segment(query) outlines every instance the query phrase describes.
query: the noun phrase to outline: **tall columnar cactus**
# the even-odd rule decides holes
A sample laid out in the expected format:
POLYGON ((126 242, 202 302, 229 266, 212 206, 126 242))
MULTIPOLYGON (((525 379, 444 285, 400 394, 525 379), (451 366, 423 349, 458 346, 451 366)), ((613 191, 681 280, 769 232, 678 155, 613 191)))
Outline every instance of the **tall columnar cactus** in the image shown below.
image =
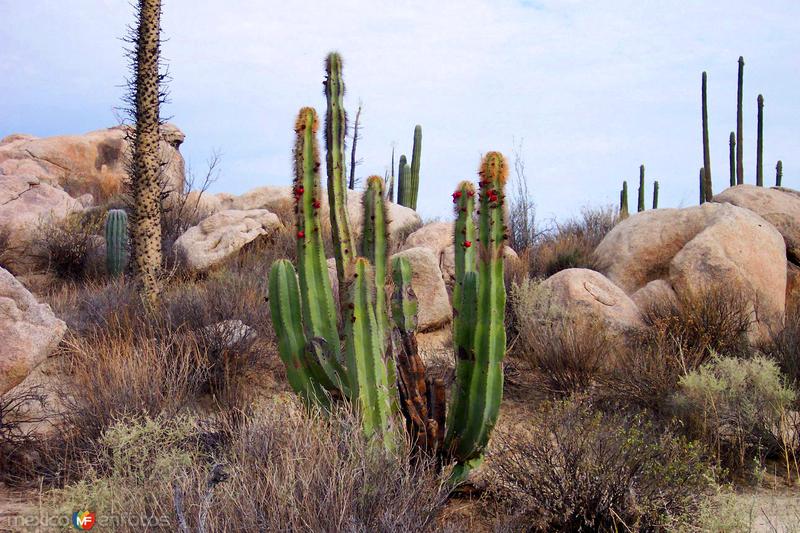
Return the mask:
POLYGON ((408 177, 406 173, 408 168, 406 156, 404 154, 399 157, 398 170, 397 199, 397 203, 403 206, 407 206, 408 200, 405 195, 407 190, 407 185, 408 177))
MULTIPOLYGON (((365 433, 369 436, 388 433, 397 405, 393 366, 388 353, 386 303, 377 296, 383 292, 386 260, 386 224, 382 180, 374 176, 370 178, 364 204, 371 213, 365 216, 365 236, 361 250, 376 258, 376 269, 364 258, 357 258, 346 266, 346 282, 340 288, 345 304, 342 308, 343 331, 340 331, 322 240, 320 213, 321 209, 320 166, 316 135, 318 121, 313 109, 305 108, 300 111, 296 124, 295 168, 294 193, 296 205, 297 272, 288 260, 275 261, 270 272, 270 303, 272 319, 279 343, 279 350, 291 387, 308 402, 326 406, 333 396, 345 396, 359 408, 365 433), (384 274, 375 276, 382 267, 384 274)), ((330 210, 331 220, 335 215, 333 206, 330 210)), ((384 439, 388 446, 393 439, 384 439)))
POLYGON ((389 178, 387 198, 390 202, 395 202, 395 175, 394 170, 395 166, 394 157, 394 146, 392 149, 391 164, 389 172, 389 178))
POLYGON ((732 187, 737 184, 736 177, 736 156, 735 152, 736 148, 736 140, 735 133, 731 131, 729 139, 729 157, 730 179, 730 186, 732 187))
POLYGON ((743 78, 744 60, 741 55, 738 60, 737 110, 737 141, 736 145, 737 177, 737 184, 744 184, 743 148, 743 111, 742 107, 743 103, 743 78))
POLYGON ((107 273, 113 277, 119 277, 124 271, 127 263, 128 231, 128 219, 127 214, 124 210, 118 209, 108 210, 105 226, 106 258, 107 273))
MULTIPOLYGON (((501 153, 489 151, 483 159, 480 171, 480 199, 477 244, 477 271, 471 270, 471 265, 464 264, 460 269, 463 273, 462 285, 459 305, 453 313, 460 318, 455 325, 454 338, 456 357, 456 374, 445 439, 445 447, 457 463, 455 477, 465 475, 482 461, 482 455, 498 416, 503 387, 503 372, 502 363, 506 348, 506 334, 504 324, 506 295, 504 281, 504 250, 506 237, 506 219, 505 188, 508 172, 507 164, 501 153)), ((471 254, 456 255, 456 261, 470 261, 471 254)), ((459 212, 459 217, 469 217, 471 213, 466 205, 466 212, 459 212)), ((461 248, 471 248, 473 243, 462 242, 461 248)))
POLYGON ((638 193, 637 212, 643 212, 645 209, 645 169, 644 165, 640 165, 639 186, 638 193))
MULTIPOLYGON (((355 258, 355 242, 351 233, 347 208, 347 191, 344 150, 346 131, 346 114, 343 103, 345 85, 342 76, 342 59, 338 53, 332 52, 326 57, 326 78, 324 82, 327 105, 325 130, 328 198, 331 216, 331 225, 333 245, 337 268, 337 276, 341 288, 345 286, 348 267, 355 258)), ((340 291, 340 301, 343 306, 346 296, 344 291, 340 291)))
POLYGON ((782 185, 782 161, 778 159, 776 166, 776 187, 781 187, 782 185))
POLYGON ((763 118, 764 98, 760 93, 757 98, 758 111, 757 118, 757 140, 756 185, 759 186, 763 186, 763 118))
POLYGON ((658 180, 654 181, 653 190, 653 195, 652 208, 657 210, 658 206, 659 186, 659 185, 659 184, 658 180))
POLYGON ((160 291, 160 277, 162 255, 161 228, 161 188, 159 180, 161 169, 159 138, 161 87, 161 78, 159 72, 161 0, 138 0, 138 23, 135 34, 134 67, 134 82, 131 95, 134 105, 135 126, 133 130, 133 148, 131 181, 133 190, 133 202, 131 236, 134 275, 143 300, 150 305, 156 304, 160 291))
POLYGON ((705 185, 706 187, 705 170, 701 166, 699 174, 699 185, 700 203, 701 205, 706 202, 706 198, 705 185))
POLYGON ((628 201, 628 192, 627 181, 623 181, 623 185, 622 189, 620 193, 620 216, 621 221, 629 217, 628 201))
POLYGON ((707 99, 707 74, 704 70, 702 74, 701 92, 702 96, 702 128, 703 150, 703 159, 704 177, 705 181, 703 187, 705 195, 705 201, 710 201, 712 193, 711 163, 710 158, 708 122, 707 99))
POLYGON ((422 130, 420 125, 416 125, 414 131, 411 166, 410 171, 410 191, 409 196, 410 204, 407 206, 415 210, 417 209, 417 204, 419 185, 421 161, 422 137, 422 130))

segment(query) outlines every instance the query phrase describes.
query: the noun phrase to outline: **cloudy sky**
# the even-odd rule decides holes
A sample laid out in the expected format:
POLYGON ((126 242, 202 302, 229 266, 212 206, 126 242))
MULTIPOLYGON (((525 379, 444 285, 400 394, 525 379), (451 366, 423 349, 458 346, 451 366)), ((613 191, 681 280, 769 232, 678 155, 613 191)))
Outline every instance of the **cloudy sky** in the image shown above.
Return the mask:
MULTIPOLYGON (((728 134, 735 126, 737 58, 745 56, 745 180, 755 181, 756 94, 765 95, 765 177, 772 184, 776 160, 783 159, 785 185, 800 187, 800 31, 800 1, 605 1, 553 0, 365 1, 164 0, 164 56, 172 73, 171 102, 163 111, 188 135, 182 150, 197 174, 215 149, 222 153, 221 177, 213 189, 238 193, 260 185, 289 183, 293 117, 306 104, 323 111, 323 58, 328 51, 338 49, 345 59, 346 106, 353 113, 360 99, 364 104, 357 176, 385 173, 393 146, 410 155, 414 124, 424 126, 419 209, 424 217, 449 216, 449 194, 460 179, 473 179, 481 154, 494 149, 510 155, 519 142, 540 219, 574 216, 585 205, 616 204, 623 178, 634 188, 640 163, 646 164, 649 196, 652 178, 660 180, 661 206, 693 205, 698 199, 698 169, 702 164, 700 97, 701 71, 708 71, 712 168, 716 191, 728 182, 728 134)), ((121 38, 132 19, 132 8, 126 0, 0 0, 0 137, 15 131, 46 136, 82 132, 114 125, 127 73, 121 38)))

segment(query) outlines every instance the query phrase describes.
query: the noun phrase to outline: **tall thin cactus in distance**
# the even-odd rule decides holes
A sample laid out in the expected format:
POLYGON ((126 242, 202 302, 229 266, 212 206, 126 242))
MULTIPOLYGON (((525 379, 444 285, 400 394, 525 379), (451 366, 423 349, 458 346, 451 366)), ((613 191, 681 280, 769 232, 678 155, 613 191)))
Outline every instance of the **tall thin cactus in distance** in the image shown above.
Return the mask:
POLYGON ((164 96, 161 86, 164 77, 159 73, 160 43, 161 0, 137 0, 137 26, 133 37, 134 77, 129 98, 132 102, 135 125, 133 129, 133 152, 131 170, 133 197, 131 235, 134 275, 142 298, 150 307, 157 302, 161 290, 160 285, 162 254, 161 229, 161 185, 159 181, 161 169, 161 161, 159 145, 160 105, 164 96))
POLYGON ((644 165, 640 165, 639 182, 638 197, 637 208, 637 212, 641 212, 645 211, 645 169, 644 165))
POLYGON ((407 206, 404 195, 407 188, 407 184, 408 176, 406 175, 407 159, 404 154, 400 156, 398 166, 398 178, 397 191, 396 195, 398 205, 407 206))
POLYGON ((729 154, 730 176, 730 186, 732 187, 737 184, 736 173, 736 140, 735 133, 731 131, 729 139, 729 154))
POLYGON ((705 201, 710 201, 712 192, 711 164, 710 157, 709 140, 708 121, 707 98, 707 74, 704 70, 702 74, 701 90, 702 102, 702 129, 703 151, 703 159, 704 177, 705 181, 703 189, 705 194, 705 201))
POLYGON ((738 60, 738 77, 737 100, 737 130, 736 157, 737 179, 736 184, 740 185, 744 183, 743 147, 743 80, 744 60, 741 55, 738 60))
POLYGON ((706 202, 706 195, 705 188, 706 184, 705 175, 705 170, 701 166, 699 174, 699 185, 700 203, 701 205, 706 202))
POLYGON ((620 198, 619 219, 623 220, 629 217, 628 198, 628 190, 627 181, 623 181, 623 186, 620 192, 620 198))
POLYGON ((652 209, 657 209, 658 207, 659 186, 659 182, 656 180, 654 183, 653 188, 653 192, 652 209))
POLYGON ((778 159, 776 166, 776 187, 781 187, 782 185, 782 173, 783 175, 782 166, 782 161, 778 159))
POLYGON ((763 118, 764 98, 760 93, 757 98, 758 113, 757 116, 757 140, 756 185, 759 186, 763 186, 763 118))
POLYGON ((113 277, 118 277, 124 272, 127 261, 128 231, 128 220, 127 213, 121 209, 113 209, 108 211, 105 226, 106 258, 107 273, 113 277))
POLYGON ((391 164, 390 169, 388 173, 388 188, 387 199, 391 202, 395 202, 395 172, 394 174, 395 163, 394 159, 395 153, 395 149, 393 145, 391 156, 391 164))
POLYGON ((420 175, 422 140, 422 129, 420 125, 416 125, 414 130, 411 167, 410 172, 410 181, 409 206, 416 211, 418 196, 420 175))
MULTIPOLYGON (((332 51, 325 60, 326 76, 324 83, 327 103, 325 130, 328 198, 331 216, 331 226, 334 254, 336 260, 338 280, 341 288, 345 287, 348 268, 355 258, 355 242, 350 230, 349 217, 347 209, 347 190, 344 149, 346 132, 346 114, 343 104, 345 86, 342 75, 342 59, 338 53, 332 51)), ((344 290, 340 290, 340 302, 343 306, 347 296, 344 290)))

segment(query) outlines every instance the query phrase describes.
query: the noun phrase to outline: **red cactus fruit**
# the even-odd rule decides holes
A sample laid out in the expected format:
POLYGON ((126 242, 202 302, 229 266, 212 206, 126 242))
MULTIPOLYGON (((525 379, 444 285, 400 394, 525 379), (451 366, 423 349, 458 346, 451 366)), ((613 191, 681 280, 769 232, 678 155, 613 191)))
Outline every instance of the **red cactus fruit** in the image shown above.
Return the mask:
POLYGON ((464 245, 465 248, 470 248, 472 244, 471 241, 467 241, 469 240, 465 241, 463 245, 464 245))
POLYGON ((304 230, 303 232, 302 230, 297 232, 297 238, 300 239, 304 238, 305 236, 304 230))

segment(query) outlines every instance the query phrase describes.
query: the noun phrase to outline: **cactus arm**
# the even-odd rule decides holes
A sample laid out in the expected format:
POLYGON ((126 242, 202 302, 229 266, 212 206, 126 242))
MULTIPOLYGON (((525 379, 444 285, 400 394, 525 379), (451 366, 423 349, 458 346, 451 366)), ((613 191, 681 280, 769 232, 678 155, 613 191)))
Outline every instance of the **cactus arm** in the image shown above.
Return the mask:
POLYGON ((757 98, 757 147, 756 170, 756 185, 763 187, 763 118, 764 100, 763 95, 759 94, 757 98))
POLYGON ((405 155, 401 155, 399 159, 398 172, 397 204, 408 207, 409 203, 409 199, 407 197, 408 178, 406 171, 408 167, 407 163, 407 159, 405 155))
POLYGON ((348 369, 351 374, 351 400, 359 406, 361 412, 363 429, 367 436, 386 433, 391 424, 392 402, 386 364, 386 345, 380 331, 373 300, 374 282, 369 264, 365 258, 358 258, 353 265, 353 273, 348 291, 349 302, 345 309, 345 343, 348 369))
MULTIPOLYGON (((474 218, 475 190, 471 182, 465 181, 459 184, 453 195, 454 208, 456 216, 456 221, 454 225, 454 247, 455 281, 453 289, 453 307, 458 311, 461 307, 461 294, 464 276, 468 272, 476 270, 476 251, 478 247, 476 239, 474 218)), ((454 325, 458 319, 457 311, 454 315, 454 325)))
POLYGON ((422 133, 421 125, 416 125, 414 132, 412 154, 412 159, 410 171, 410 176, 409 207, 416 210, 417 204, 419 185, 419 178, 421 163, 422 133))
POLYGON ((702 74, 701 88, 702 110, 702 130, 703 152, 704 184, 703 183, 704 201, 711 201, 712 197, 712 186, 711 165, 709 143, 709 129, 708 118, 707 95, 707 74, 704 70, 702 74))
POLYGON ((736 146, 737 174, 737 184, 744 184, 743 148, 743 113, 742 109, 743 99, 743 78, 744 60, 741 55, 738 60, 737 98, 737 142, 736 146))
POLYGON ((621 193, 620 215, 620 219, 624 219, 628 218, 629 214, 628 203, 628 192, 627 181, 623 181, 623 187, 621 193))
POLYGON ((278 342, 279 354, 287 372, 287 378, 293 390, 309 403, 313 401, 327 405, 327 396, 323 387, 313 378, 305 357, 306 341, 301 319, 301 306, 297 278, 293 265, 287 260, 278 260, 272 265, 269 277, 269 298, 271 318, 278 342))
POLYGON ((730 181, 729 181, 731 188, 737 184, 736 179, 736 137, 734 132, 731 132, 729 138, 729 163, 730 181))
POLYGON ((782 173, 783 175, 782 166, 782 161, 778 160, 776 164, 776 187, 781 187, 782 185, 782 173))
POLYGON ((297 258, 303 319, 307 338, 320 338, 324 340, 327 356, 318 359, 320 365, 312 364, 311 368, 321 367, 323 373, 317 376, 327 389, 348 388, 346 375, 341 366, 341 353, 336 310, 323 246, 320 217, 321 199, 319 168, 319 154, 316 139, 318 120, 313 108, 302 108, 299 114, 295 127, 297 137, 294 153, 295 172, 294 193, 296 204, 297 258))
MULTIPOLYGON (((332 51, 326 59, 326 71, 325 90, 327 105, 325 130, 328 196, 330 211, 332 235, 338 280, 341 288, 345 286, 348 266, 355 258, 355 242, 352 236, 347 208, 347 192, 345 178, 344 148, 346 129, 346 116, 343 104, 344 84, 342 77, 342 60, 338 53, 332 51)), ((340 293, 340 302, 344 303, 344 295, 340 293)))
POLYGON ((107 271, 110 276, 116 277, 122 274, 125 270, 127 259, 127 247, 128 237, 127 226, 128 222, 127 218, 127 214, 124 210, 116 209, 108 211, 105 227, 106 253, 106 261, 107 271))
POLYGON ((705 183, 705 171, 703 167, 700 168, 699 176, 700 198, 700 203, 701 205, 706 202, 705 183))
POLYGON ((367 181, 367 187, 363 197, 364 221, 363 226, 361 255, 369 260, 373 267, 375 282, 375 311, 378 321, 383 333, 388 332, 388 309, 386 301, 386 288, 388 241, 387 215, 384 197, 384 182, 379 176, 370 176, 367 181))
POLYGON ((659 190, 659 183, 656 179, 656 181, 654 181, 653 192, 653 199, 652 206, 653 210, 658 208, 659 190))

